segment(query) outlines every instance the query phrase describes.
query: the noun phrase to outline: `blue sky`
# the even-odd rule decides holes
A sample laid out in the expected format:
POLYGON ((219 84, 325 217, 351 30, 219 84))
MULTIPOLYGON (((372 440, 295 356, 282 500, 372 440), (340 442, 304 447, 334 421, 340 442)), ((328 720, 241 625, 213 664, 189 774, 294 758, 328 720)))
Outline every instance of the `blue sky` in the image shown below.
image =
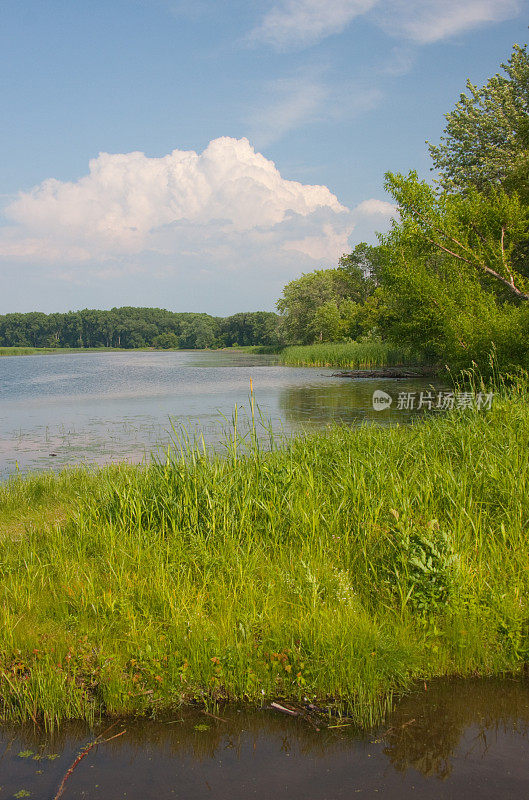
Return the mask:
POLYGON ((283 285, 303 272, 335 264, 340 254, 387 228, 393 209, 383 190, 383 172, 417 169, 423 177, 432 178, 425 140, 438 141, 444 126, 443 114, 453 107, 468 78, 482 85, 509 56, 513 44, 527 42, 528 0, 290 0, 243 2, 239 0, 93 0, 81 3, 70 0, 1 0, 0 21, 2 125, 0 129, 0 269, 2 277, 0 312, 142 305, 223 315, 242 310, 272 309, 283 285))

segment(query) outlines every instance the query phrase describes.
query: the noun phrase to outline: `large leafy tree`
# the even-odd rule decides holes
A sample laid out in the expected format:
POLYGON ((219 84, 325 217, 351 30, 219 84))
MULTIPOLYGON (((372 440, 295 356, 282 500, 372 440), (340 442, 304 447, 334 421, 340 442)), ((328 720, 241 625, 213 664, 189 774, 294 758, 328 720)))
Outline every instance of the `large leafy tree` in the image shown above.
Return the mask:
POLYGON ((496 74, 481 88, 467 81, 467 93, 462 93, 454 110, 446 114, 447 124, 439 145, 429 145, 434 167, 439 171, 441 187, 450 192, 465 193, 471 187, 481 191, 500 186, 509 192, 516 191, 529 203, 529 55, 526 44, 523 48, 515 44, 510 60, 501 66, 505 72, 496 74))
POLYGON ((355 247, 353 251, 349 254, 344 254, 339 260, 339 267, 347 271, 356 283, 355 300, 365 302, 379 284, 384 253, 382 247, 370 245, 364 242, 360 242, 355 247))
POLYGON ((286 342, 291 343, 309 344, 316 341, 329 341, 339 339, 351 333, 350 326, 352 314, 351 303, 361 299, 362 292, 359 286, 360 282, 356 273, 352 274, 347 269, 340 268, 314 271, 288 283, 284 288, 282 296, 277 303, 277 308, 282 313, 286 342))
POLYGON ((412 172, 407 177, 397 174, 387 173, 385 186, 397 202, 403 230, 407 239, 416 237, 434 252, 439 251, 457 262, 460 273, 470 270, 478 275, 482 285, 497 293, 500 300, 529 301, 529 264, 522 264, 520 270, 515 257, 519 246, 526 239, 529 232, 529 207, 523 204, 517 194, 509 195, 502 188, 480 193, 471 186, 464 195, 452 195, 446 192, 438 193, 424 181, 419 181, 416 173, 412 172))
POLYGON ((462 366, 476 361, 484 367, 493 348, 501 365, 529 363, 529 56, 527 47, 515 46, 509 62, 480 89, 468 81, 466 91, 453 111, 446 115, 447 124, 440 144, 429 149, 440 178, 436 188, 418 180, 417 175, 386 175, 386 187, 396 200, 401 217, 384 240, 385 257, 382 267, 383 300, 378 318, 392 338, 414 345, 430 358, 449 361, 462 366))
POLYGON ((434 362, 444 360, 458 366, 469 366, 473 360, 486 369, 491 351, 495 349, 501 366, 527 362, 529 325, 529 269, 522 273, 517 267, 515 256, 520 241, 527 237, 529 220, 528 208, 514 195, 510 196, 500 188, 482 194, 471 188, 463 196, 437 192, 411 172, 407 177, 387 173, 386 186, 398 204, 400 219, 384 239, 383 294, 379 322, 393 340, 413 346, 434 362))

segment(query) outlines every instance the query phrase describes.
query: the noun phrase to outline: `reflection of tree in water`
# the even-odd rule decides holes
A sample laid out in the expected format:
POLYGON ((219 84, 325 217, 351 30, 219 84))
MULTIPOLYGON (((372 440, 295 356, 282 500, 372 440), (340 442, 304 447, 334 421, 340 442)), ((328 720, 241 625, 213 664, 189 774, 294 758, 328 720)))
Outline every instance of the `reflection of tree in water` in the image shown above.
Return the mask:
POLYGON ((526 681, 502 680, 477 680, 439 681, 429 684, 427 691, 420 690, 403 700, 391 717, 390 726, 385 735, 386 746, 383 750, 396 770, 403 772, 412 767, 425 776, 435 776, 441 779, 448 777, 452 770, 451 760, 466 729, 473 725, 477 730, 472 747, 473 754, 480 751, 483 756, 488 748, 488 734, 511 730, 516 725, 517 731, 527 735, 529 728, 529 686, 526 681))
MULTIPOLYGON (((216 720, 202 713, 188 709, 177 710, 173 716, 158 720, 127 719, 115 727, 109 735, 126 727, 126 734, 102 746, 104 763, 113 765, 116 775, 116 787, 132 763, 137 774, 148 773, 152 768, 152 759, 159 756, 179 757, 201 762, 222 758, 223 753, 230 751, 243 761, 256 751, 277 752, 322 759, 342 754, 345 759, 358 748, 361 757, 364 752, 361 738, 353 728, 317 731, 301 719, 286 718, 274 712, 260 712, 229 706, 216 711, 223 721, 216 720)), ((476 730, 466 755, 485 755, 490 740, 499 732, 516 730, 526 736, 529 732, 529 682, 506 680, 437 681, 403 699, 387 722, 387 730, 383 735, 385 755, 396 770, 402 772, 412 767, 426 777, 447 778, 452 770, 451 762, 466 731, 471 727, 476 730)), ((80 747, 95 736, 84 723, 65 723, 48 736, 33 726, 5 726, 0 729, 0 755, 4 741, 14 754, 25 750, 61 754, 63 759, 58 766, 67 769, 80 747)), ((96 735, 110 723, 101 722, 97 727, 96 735)), ((265 755, 261 768, 269 770, 269 762, 265 755)), ((255 775, 261 767, 258 761, 252 761, 255 775)))
MULTIPOLYGON (((330 730, 317 731, 304 720, 286 717, 274 711, 257 711, 228 706, 219 710, 220 720, 185 706, 172 716, 155 721, 141 718, 123 719, 110 731, 109 736, 126 728, 126 734, 103 745, 105 753, 121 759, 142 751, 192 757, 199 761, 216 758, 225 750, 234 750, 239 756, 243 746, 251 747, 260 740, 274 740, 282 751, 324 757, 331 752, 346 751, 358 740, 355 735, 345 738, 330 730)), ((111 722, 103 721, 93 730, 84 722, 65 722, 48 735, 30 724, 21 725, 9 724, 0 727, 0 754, 2 750, 2 741, 17 740, 14 749, 60 753, 74 751, 105 729, 111 722)))
POLYGON ((429 383, 424 380, 363 380, 344 379, 338 383, 330 380, 327 385, 307 386, 290 386, 282 389, 279 399, 280 407, 289 421, 309 423, 342 422, 349 424, 365 421, 375 421, 382 424, 390 422, 407 422, 416 413, 397 409, 397 405, 399 393, 415 393, 418 402, 419 392, 431 390, 429 383), (391 407, 384 411, 374 411, 372 402, 373 394, 376 389, 389 393, 393 400, 391 407))

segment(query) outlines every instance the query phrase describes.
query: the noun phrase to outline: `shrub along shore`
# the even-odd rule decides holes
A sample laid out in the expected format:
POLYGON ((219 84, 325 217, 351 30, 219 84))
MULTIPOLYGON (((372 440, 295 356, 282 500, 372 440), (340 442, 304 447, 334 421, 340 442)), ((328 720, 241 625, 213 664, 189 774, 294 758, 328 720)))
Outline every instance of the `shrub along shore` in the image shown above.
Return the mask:
POLYGON ((92 719, 97 715, 161 712, 193 699, 211 707, 223 699, 261 703, 273 700, 309 701, 338 708, 363 726, 379 722, 397 693, 405 691, 414 680, 449 675, 487 675, 520 671, 529 658, 529 449, 529 386, 521 380, 496 398, 490 411, 458 410, 408 426, 346 428, 300 437, 267 452, 254 441, 241 446, 234 437, 222 455, 196 448, 168 453, 167 462, 139 468, 125 466, 14 478, 0 488, 0 718, 7 720, 45 719, 47 726, 69 717, 92 719))

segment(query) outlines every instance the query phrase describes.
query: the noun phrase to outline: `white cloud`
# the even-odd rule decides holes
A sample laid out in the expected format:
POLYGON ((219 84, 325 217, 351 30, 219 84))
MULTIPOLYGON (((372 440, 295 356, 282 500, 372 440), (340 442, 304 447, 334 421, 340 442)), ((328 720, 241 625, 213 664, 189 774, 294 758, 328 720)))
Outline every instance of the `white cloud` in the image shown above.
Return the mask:
POLYGON ((356 214, 371 216, 391 217, 395 215, 397 210, 397 207, 389 202, 376 199, 369 199, 361 202, 354 210, 356 214))
POLYGON ((251 40, 268 44, 280 49, 309 46, 333 34, 341 32, 354 20, 365 15, 392 35, 399 36, 421 44, 427 44, 469 31, 484 24, 501 21, 518 16, 522 7, 522 0, 284 0, 269 11, 250 35, 251 40))
MULTIPOLYGON (((288 279, 299 271, 334 263, 348 248, 349 237, 356 223, 355 212, 344 207, 326 186, 305 184, 284 179, 272 162, 253 149, 247 139, 220 138, 212 141, 202 153, 176 150, 162 158, 150 158, 139 152, 124 154, 101 154, 90 162, 89 173, 72 183, 49 179, 27 192, 22 192, 3 209, 8 224, 0 228, 0 257, 5 262, 42 266, 57 280, 78 283, 102 282, 120 276, 145 274, 144 280, 160 275, 183 276, 188 287, 204 279, 204 272, 234 281, 259 281, 288 279)), ((367 201, 359 207, 360 212, 380 219, 379 201, 367 201)))
POLYGON ((440 41, 455 35, 462 34, 488 23, 498 22, 515 17, 521 12, 521 0, 391 0, 391 2, 381 3, 377 6, 377 17, 381 25, 391 34, 403 36, 423 45, 440 41))
POLYGON ((303 74, 288 78, 283 78, 268 84, 264 91, 264 97, 259 106, 251 114, 248 120, 253 133, 252 137, 258 145, 264 147, 276 141, 290 131, 297 128, 301 125, 315 121, 321 118, 323 108, 330 92, 329 88, 321 79, 319 75, 303 74))
POLYGON ((365 13, 375 6, 378 0, 287 0, 274 7, 263 19, 261 23, 252 33, 250 38, 256 41, 261 41, 282 49, 293 46, 307 46, 329 35, 340 32, 355 18, 365 13))
POLYGON ((382 101, 383 94, 377 87, 371 87, 360 81, 326 80, 324 67, 304 69, 303 73, 297 72, 292 76, 269 82, 265 87, 259 99, 259 105, 251 112, 246 121, 251 132, 251 138, 261 147, 268 146, 292 131, 309 124, 332 120, 337 122, 346 118, 351 119, 374 108, 382 101))

